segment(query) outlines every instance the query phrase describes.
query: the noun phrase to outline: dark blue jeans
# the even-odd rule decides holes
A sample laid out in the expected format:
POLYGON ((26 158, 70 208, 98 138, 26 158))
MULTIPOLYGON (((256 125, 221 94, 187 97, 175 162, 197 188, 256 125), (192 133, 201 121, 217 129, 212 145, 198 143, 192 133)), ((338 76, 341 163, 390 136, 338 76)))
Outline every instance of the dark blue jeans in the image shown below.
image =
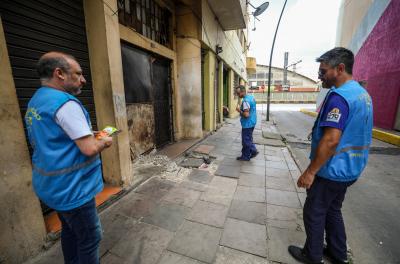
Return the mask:
POLYGON ((61 241, 64 258, 64 262, 67 264, 99 264, 99 244, 102 237, 102 233, 100 221, 96 209, 95 199, 93 199, 80 207, 67 211, 59 211, 57 212, 62 224, 61 241))
POLYGON ((304 247, 305 252, 311 260, 317 262, 322 260, 323 253, 324 231, 325 229, 328 249, 332 255, 339 259, 343 260, 347 260, 347 249, 345 228, 341 211, 342 204, 344 200, 347 188, 356 181, 346 182, 339 182, 326 179, 317 176, 314 181, 310 189, 307 190, 307 197, 304 205, 303 212, 304 223, 307 237, 304 247))
POLYGON ((241 156, 243 159, 250 160, 252 154, 258 153, 257 152, 257 150, 253 142, 253 135, 254 127, 250 128, 242 128, 242 156, 241 156))

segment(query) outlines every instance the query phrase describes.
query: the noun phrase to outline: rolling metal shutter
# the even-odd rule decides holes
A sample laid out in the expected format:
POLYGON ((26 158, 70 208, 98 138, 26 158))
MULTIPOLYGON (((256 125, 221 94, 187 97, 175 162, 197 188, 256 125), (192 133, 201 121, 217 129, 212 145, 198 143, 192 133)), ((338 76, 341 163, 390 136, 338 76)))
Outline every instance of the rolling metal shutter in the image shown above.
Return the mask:
POLYGON ((89 58, 84 17, 83 4, 83 0, 0 0, 0 13, 2 20, 13 76, 16 88, 22 116, 24 117, 28 102, 35 92, 40 86, 40 82, 35 68, 37 61, 41 55, 49 51, 60 51, 73 55, 81 65, 87 84, 82 90, 82 92, 78 97, 90 114, 93 127, 96 129, 96 119, 90 71, 89 58))

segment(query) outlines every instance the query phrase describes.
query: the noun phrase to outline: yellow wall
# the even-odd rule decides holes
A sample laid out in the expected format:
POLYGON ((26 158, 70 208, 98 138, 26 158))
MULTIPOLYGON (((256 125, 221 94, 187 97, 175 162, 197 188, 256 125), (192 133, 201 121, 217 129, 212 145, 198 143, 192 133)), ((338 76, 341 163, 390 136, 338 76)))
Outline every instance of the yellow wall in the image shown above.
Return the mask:
POLYGON ((107 125, 112 125, 122 130, 120 134, 114 138, 112 147, 102 152, 103 176, 106 182, 115 185, 122 185, 129 186, 133 181, 131 165, 129 142, 124 88, 122 66, 120 39, 118 16, 115 16, 110 9, 117 10, 117 0, 104 0, 108 6, 101 1, 84 0, 84 4, 85 18, 92 78, 94 98, 96 107, 96 114, 99 128, 103 128, 107 125))
POLYGON ((217 120, 217 123, 221 123, 223 120, 223 91, 224 93, 223 86, 223 63, 224 62, 220 61, 218 66, 219 68, 219 74, 218 81, 219 79, 218 88, 218 96, 217 100, 219 113, 219 120, 217 120))
POLYGON ((234 90, 234 74, 235 74, 233 70, 229 70, 229 82, 228 91, 229 109, 229 117, 232 118, 236 117, 240 114, 236 111, 236 108, 239 102, 239 98, 237 96, 235 99, 234 90))
POLYGON ((2 129, 0 131, 0 215, 0 262, 9 263, 21 263, 32 255, 38 253, 45 241, 46 234, 42 212, 38 199, 34 193, 32 187, 32 168, 17 97, 16 90, 14 83, 5 39, 1 19, 0 20, 0 81, 1 85, 0 94, 0 117, 2 129))
POLYGON ((205 131, 211 131, 215 130, 215 92, 214 88, 215 80, 215 63, 216 58, 214 53, 208 50, 205 56, 204 67, 204 106, 205 117, 204 126, 205 131))

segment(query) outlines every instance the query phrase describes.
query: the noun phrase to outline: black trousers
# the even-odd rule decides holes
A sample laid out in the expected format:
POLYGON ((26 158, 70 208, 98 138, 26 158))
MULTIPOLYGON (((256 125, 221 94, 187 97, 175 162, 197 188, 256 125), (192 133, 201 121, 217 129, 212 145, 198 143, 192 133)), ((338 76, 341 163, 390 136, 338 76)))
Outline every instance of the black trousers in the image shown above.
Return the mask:
POLYGON ((304 247, 305 252, 311 260, 317 262, 322 260, 323 253, 324 231, 326 232, 326 241, 329 251, 337 258, 343 260, 347 260, 347 249, 345 228, 341 211, 342 206, 347 188, 356 181, 346 182, 339 182, 326 179, 317 176, 314 181, 310 189, 307 190, 307 196, 303 210, 304 223, 307 237, 304 247))

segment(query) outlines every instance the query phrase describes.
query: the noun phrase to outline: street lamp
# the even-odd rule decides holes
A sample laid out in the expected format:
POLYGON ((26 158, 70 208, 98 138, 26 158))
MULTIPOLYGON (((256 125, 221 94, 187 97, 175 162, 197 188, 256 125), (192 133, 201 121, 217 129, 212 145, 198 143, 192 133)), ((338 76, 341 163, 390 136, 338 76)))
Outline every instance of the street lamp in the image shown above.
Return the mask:
MULTIPOLYGON (((272 59, 274 48, 277 33, 283 13, 287 2, 287 0, 285 0, 279 19, 277 25, 274 36, 270 54, 269 68, 268 73, 268 81, 267 102, 267 111, 266 120, 269 121, 270 105, 270 99, 271 73, 272 59)), ((270 2, 266 2, 262 4, 258 7, 253 6, 248 0, 247 2, 248 4, 256 10, 252 13, 254 17, 254 19, 258 19, 257 16, 261 15, 268 7, 270 2)), ((255 30, 255 25, 254 28, 255 30)))
POLYGON ((287 1, 288 0, 285 0, 281 13, 279 18, 275 32, 273 41, 270 54, 269 66, 268 83, 267 102, 267 110, 266 121, 269 121, 270 107, 270 97, 271 75, 271 69, 272 59, 275 42, 276 37, 277 33, 280 23, 282 17, 287 1))

